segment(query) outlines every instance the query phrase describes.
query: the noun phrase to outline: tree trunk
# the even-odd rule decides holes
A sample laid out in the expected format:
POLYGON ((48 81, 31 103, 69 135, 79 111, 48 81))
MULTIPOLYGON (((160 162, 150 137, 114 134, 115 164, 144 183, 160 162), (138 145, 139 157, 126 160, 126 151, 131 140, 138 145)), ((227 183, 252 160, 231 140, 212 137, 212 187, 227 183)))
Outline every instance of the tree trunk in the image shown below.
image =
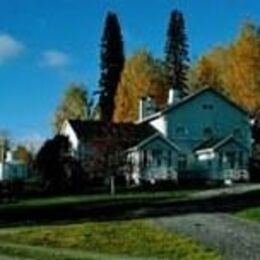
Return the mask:
POLYGON ((115 194, 115 178, 112 174, 110 177, 110 194, 113 195, 115 194))

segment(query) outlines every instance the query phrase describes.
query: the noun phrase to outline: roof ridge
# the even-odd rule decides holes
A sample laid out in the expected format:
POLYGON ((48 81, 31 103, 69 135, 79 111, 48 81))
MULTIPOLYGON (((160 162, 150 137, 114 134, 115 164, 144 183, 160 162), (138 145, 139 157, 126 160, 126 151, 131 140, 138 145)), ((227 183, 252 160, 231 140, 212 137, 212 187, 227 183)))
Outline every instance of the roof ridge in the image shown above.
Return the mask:
POLYGON ((188 101, 193 98, 209 90, 213 91, 215 93, 220 96, 232 105, 236 107, 236 108, 244 113, 248 114, 249 112, 244 108, 240 106, 235 102, 225 95, 215 88, 210 86, 206 86, 184 97, 178 102, 174 104, 174 103, 167 106, 163 109, 145 118, 141 121, 137 121, 137 123, 148 122, 153 119, 156 118, 166 112, 170 110, 180 106, 188 101))

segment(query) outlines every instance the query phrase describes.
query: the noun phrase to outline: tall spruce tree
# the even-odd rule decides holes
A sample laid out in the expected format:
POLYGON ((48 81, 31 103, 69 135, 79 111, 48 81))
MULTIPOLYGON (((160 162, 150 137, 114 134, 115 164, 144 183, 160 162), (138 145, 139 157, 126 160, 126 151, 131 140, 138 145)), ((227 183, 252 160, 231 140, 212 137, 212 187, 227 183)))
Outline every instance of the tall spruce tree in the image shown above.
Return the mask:
POLYGON ((185 31, 185 23, 183 15, 180 11, 174 9, 171 13, 169 25, 167 33, 167 39, 165 49, 165 60, 167 76, 167 80, 169 88, 177 89, 184 93, 187 88, 187 72, 189 67, 188 65, 189 61, 188 54, 188 50, 187 37, 185 31))
POLYGON ((101 42, 101 76, 99 84, 100 92, 99 104, 100 110, 100 119, 104 121, 112 121, 114 111, 115 107, 115 96, 120 78, 121 73, 124 65, 124 54, 123 41, 120 27, 118 19, 115 13, 109 12, 106 17, 104 30, 101 42))

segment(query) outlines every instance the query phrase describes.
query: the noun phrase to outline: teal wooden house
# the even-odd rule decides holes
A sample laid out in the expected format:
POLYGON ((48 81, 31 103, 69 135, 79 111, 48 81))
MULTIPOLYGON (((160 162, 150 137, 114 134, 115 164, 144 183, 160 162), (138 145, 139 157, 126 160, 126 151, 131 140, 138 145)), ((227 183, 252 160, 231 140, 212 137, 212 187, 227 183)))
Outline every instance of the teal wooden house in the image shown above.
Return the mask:
MULTIPOLYGON (((116 132, 126 136, 129 140, 134 135, 134 142, 129 142, 125 150, 126 158, 133 164, 130 177, 136 184, 146 181, 154 183, 160 180, 170 180, 177 181, 181 179, 189 179, 209 181, 244 180, 248 180, 248 163, 251 151, 251 131, 250 118, 248 112, 214 89, 207 87, 187 96, 183 96, 178 90, 170 90, 167 106, 159 112, 152 97, 141 98, 139 105, 139 120, 131 124, 111 124, 110 127, 121 130, 116 132)), ((81 159, 85 158, 91 149, 91 141, 94 137, 84 138, 90 132, 97 132, 102 123, 80 122, 71 120, 65 122, 60 132, 69 137, 75 154, 81 159), (91 130, 91 124, 96 124, 95 130, 91 130)), ((98 133, 99 137, 106 134, 98 133)))

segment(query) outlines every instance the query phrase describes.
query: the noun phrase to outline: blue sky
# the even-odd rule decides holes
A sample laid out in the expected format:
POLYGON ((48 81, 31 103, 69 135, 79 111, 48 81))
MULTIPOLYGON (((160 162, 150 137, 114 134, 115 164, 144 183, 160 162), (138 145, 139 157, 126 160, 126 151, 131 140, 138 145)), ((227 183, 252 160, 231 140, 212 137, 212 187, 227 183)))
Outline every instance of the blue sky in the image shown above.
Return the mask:
POLYGON ((128 55, 138 48, 147 47, 155 56, 162 57, 165 41, 165 33, 167 28, 170 11, 176 7, 184 13, 190 48, 190 58, 195 59, 214 46, 230 42, 236 35, 242 22, 247 19, 251 19, 256 22, 260 22, 260 3, 256 0, 116 0, 0 0, 0 103, 0 129, 7 129, 15 139, 37 138, 51 136, 51 123, 55 109, 61 98, 65 88, 72 81, 85 83, 91 92, 96 88, 99 76, 99 47, 105 14, 110 10, 114 11, 118 14, 124 38, 126 54, 128 55))

